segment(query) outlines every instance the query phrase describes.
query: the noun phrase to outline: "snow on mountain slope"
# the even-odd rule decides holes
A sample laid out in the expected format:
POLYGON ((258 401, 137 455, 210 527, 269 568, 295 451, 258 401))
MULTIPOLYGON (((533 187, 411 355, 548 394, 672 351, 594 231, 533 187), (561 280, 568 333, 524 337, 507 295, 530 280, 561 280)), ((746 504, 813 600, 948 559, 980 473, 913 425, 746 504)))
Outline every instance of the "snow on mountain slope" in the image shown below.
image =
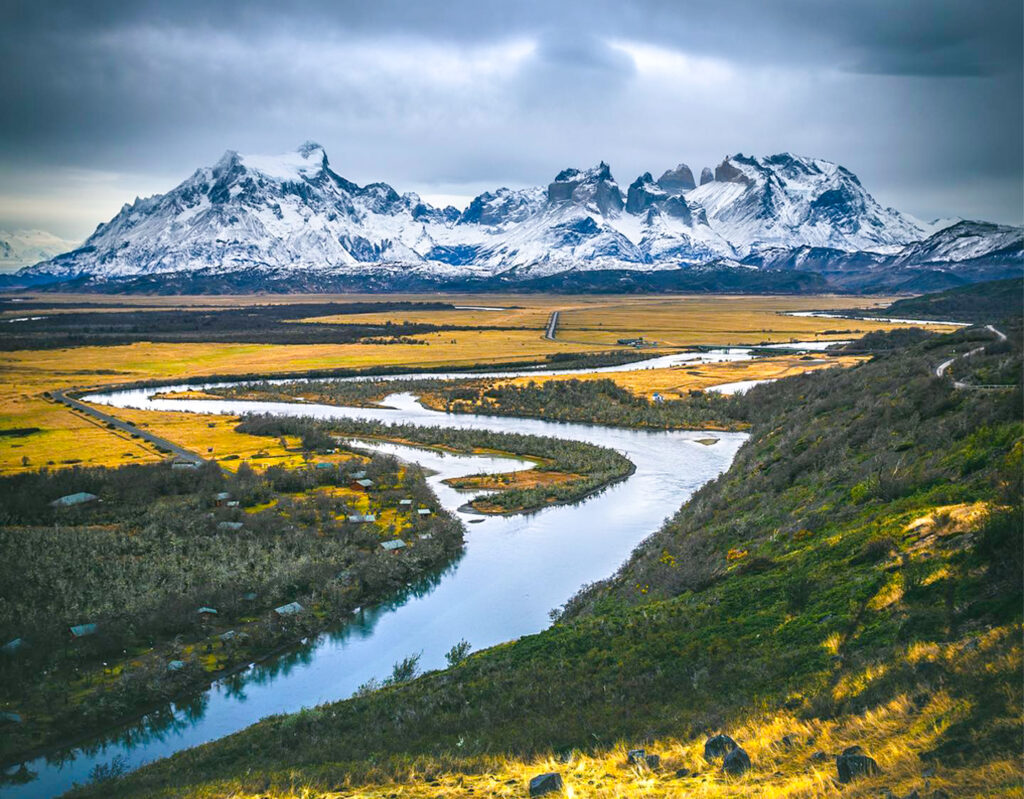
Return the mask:
POLYGON ((884 208, 867 193, 853 173, 831 162, 783 153, 763 158, 746 157, 741 154, 727 158, 715 169, 715 180, 703 184, 687 194, 687 200, 705 208, 710 226, 731 243, 743 255, 766 248, 803 246, 824 247, 846 251, 879 250, 888 246, 900 246, 924 238, 929 232, 915 220, 890 208, 884 208))
POLYGON ((894 260, 901 266, 927 266, 935 264, 955 264, 985 258, 1024 263, 1024 228, 980 222, 961 221, 938 231, 924 240, 905 247, 894 260))
POLYGON ((66 240, 43 230, 16 230, 9 232, 0 230, 0 271, 10 271, 46 260, 77 246, 76 242, 66 240))
MULTIPOLYGON (((414 194, 400 195, 385 182, 361 187, 333 172, 322 146, 309 141, 293 152, 278 156, 248 156, 229 151, 213 166, 200 169, 168 193, 135 201, 95 231, 83 246, 25 271, 27 275, 67 278, 83 275, 109 279, 191 270, 220 274, 249 270, 302 270, 311 274, 416 274, 437 277, 543 277, 567 271, 672 269, 708 263, 749 265, 761 257, 762 265, 784 260, 788 251, 902 253, 905 246, 922 240, 935 229, 876 203, 850 171, 830 162, 784 154, 760 158, 729 156, 697 186, 685 163, 665 171, 657 181, 647 172, 629 186, 625 196, 605 162, 589 169, 563 169, 546 188, 500 189, 479 195, 464 211, 434 208, 414 194)), ((1005 233, 978 229, 974 243, 965 233, 934 249, 935 257, 983 250, 988 239, 1005 233)))

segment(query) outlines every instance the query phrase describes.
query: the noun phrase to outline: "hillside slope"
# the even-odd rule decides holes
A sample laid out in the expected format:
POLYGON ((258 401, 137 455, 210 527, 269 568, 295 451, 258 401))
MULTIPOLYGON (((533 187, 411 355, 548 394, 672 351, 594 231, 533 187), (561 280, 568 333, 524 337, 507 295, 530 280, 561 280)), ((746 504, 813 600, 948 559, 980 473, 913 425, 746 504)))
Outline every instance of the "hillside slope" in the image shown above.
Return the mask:
POLYGON ((965 391, 933 373, 937 362, 992 340, 984 331, 967 330, 877 358, 857 368, 814 373, 752 390, 734 412, 753 423, 751 438, 727 473, 703 489, 610 580, 581 592, 551 629, 475 655, 453 668, 363 697, 265 721, 230 738, 172 757, 121 780, 82 790, 77 796, 131 797, 176 796, 343 796, 526 795, 524 777, 555 768, 578 795, 611 796, 822 796, 835 794, 836 765, 831 755, 850 745, 861 745, 883 770, 843 788, 844 797, 863 797, 919 789, 934 797, 1016 795, 1020 785, 1021 651, 1021 330, 1016 328, 1008 343, 990 345, 963 364, 1007 380, 1005 390, 965 391), (730 777, 698 754, 707 733, 727 729, 747 748, 754 765, 744 776, 730 777), (623 741, 667 756, 652 772, 625 764, 623 741))

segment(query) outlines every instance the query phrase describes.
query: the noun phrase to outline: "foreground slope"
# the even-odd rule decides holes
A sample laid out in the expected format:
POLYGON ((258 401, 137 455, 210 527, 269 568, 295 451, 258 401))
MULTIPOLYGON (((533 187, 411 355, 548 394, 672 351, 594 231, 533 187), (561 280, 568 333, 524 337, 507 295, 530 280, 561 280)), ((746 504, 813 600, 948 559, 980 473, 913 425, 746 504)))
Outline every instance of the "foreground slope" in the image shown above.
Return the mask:
POLYGON ((844 796, 940 789, 957 796, 1017 795, 1020 783, 1021 649, 1021 333, 1019 323, 1006 343, 979 329, 928 339, 908 351, 885 351, 864 366, 791 378, 733 400, 732 413, 753 423, 752 434, 730 471, 703 489, 608 582, 581 592, 550 630, 472 656, 454 668, 359 698, 261 722, 249 730, 151 766, 125 779, 84 790, 80 796, 277 796, 525 794, 525 779, 540 770, 558 769, 578 795, 814 796, 835 794, 836 767, 830 756, 850 745, 862 745, 884 772, 846 785, 844 796), (707 732, 728 729, 748 750, 754 765, 743 777, 728 777, 698 754, 707 732), (1007 384, 1002 390, 959 390, 933 372, 937 362, 979 346, 985 350, 955 364, 957 380, 1007 384), (655 773, 625 766, 623 742, 666 755, 655 773), (550 759, 575 748, 584 754, 550 759))

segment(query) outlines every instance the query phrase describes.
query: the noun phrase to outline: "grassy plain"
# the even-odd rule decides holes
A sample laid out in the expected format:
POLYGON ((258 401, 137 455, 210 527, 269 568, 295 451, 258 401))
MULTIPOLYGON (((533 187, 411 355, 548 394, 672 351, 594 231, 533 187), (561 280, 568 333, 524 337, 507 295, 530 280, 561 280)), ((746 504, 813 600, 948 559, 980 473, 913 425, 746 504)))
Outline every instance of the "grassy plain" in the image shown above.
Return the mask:
MULTIPOLYGON (((638 335, 675 347, 703 344, 736 344, 836 336, 825 331, 840 329, 872 330, 893 327, 885 323, 787 317, 777 311, 860 307, 869 302, 861 297, 821 296, 799 297, 687 296, 659 297, 501 295, 389 295, 388 300, 445 301, 457 306, 504 307, 504 311, 463 310, 356 315, 330 318, 337 322, 422 321, 437 324, 504 326, 521 329, 440 331, 415 337, 423 344, 327 344, 307 345, 138 343, 124 346, 5 352, 0 357, 0 430, 38 428, 38 432, 0 438, 0 473, 72 464, 113 465, 159 459, 159 455, 145 444, 98 425, 44 398, 44 391, 138 381, 229 374, 288 374, 316 369, 394 366, 451 366, 539 359, 558 353, 601 351, 615 347, 617 338, 638 335), (561 312, 557 341, 544 340, 542 333, 551 311, 561 312)), ((236 307, 241 305, 328 301, 380 301, 380 295, 201 297, 123 297, 56 295, 36 298, 69 310, 88 305, 121 306, 144 315, 147 309, 236 307)), ((731 364, 700 367, 700 374, 615 374, 622 385, 639 392, 682 391, 723 382, 781 376, 802 369, 782 358, 748 365, 731 364)), ((179 431, 192 449, 226 452, 223 429, 205 427, 182 421, 179 431)), ((27 313, 14 307, 6 315, 27 313)))
POLYGON ((618 373, 596 373, 580 375, 559 375, 516 378, 511 380, 495 381, 495 384, 510 383, 516 385, 571 379, 587 380, 610 379, 638 396, 650 396, 655 393, 668 397, 682 397, 692 390, 699 390, 716 385, 741 381, 778 379, 821 369, 852 366, 866 359, 858 356, 824 357, 786 355, 743 362, 696 364, 660 369, 652 369, 618 373))

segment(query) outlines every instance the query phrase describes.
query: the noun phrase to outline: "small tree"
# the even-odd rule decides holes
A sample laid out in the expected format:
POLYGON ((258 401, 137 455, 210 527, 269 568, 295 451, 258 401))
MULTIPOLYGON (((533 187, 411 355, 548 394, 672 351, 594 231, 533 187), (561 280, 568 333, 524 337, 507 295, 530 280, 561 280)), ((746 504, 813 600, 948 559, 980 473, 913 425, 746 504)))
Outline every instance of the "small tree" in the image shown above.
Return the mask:
POLYGON ((394 664, 392 674, 386 681, 387 684, 392 685, 408 682, 414 678, 418 670, 418 665, 422 652, 409 656, 394 664))
POLYGON ((449 650, 445 657, 449 667, 453 667, 465 660, 469 653, 471 648, 471 644, 463 638, 449 650))

